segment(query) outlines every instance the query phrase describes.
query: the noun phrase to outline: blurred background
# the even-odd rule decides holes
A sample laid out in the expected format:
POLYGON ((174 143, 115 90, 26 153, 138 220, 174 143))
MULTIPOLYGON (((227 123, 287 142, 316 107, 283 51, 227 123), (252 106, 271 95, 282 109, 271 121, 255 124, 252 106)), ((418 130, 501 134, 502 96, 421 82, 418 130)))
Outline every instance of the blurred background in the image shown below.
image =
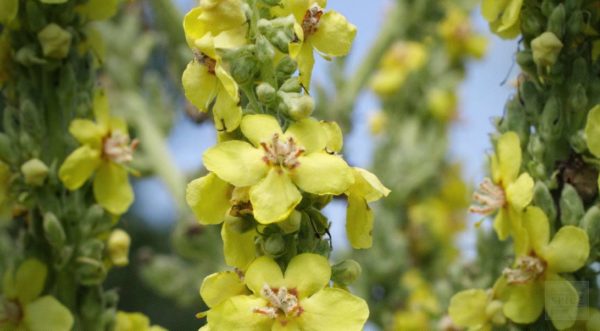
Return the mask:
MULTIPOLYGON (((202 172, 201 156, 204 150, 216 142, 216 135, 210 121, 190 111, 180 91, 178 72, 192 56, 184 43, 179 21, 175 28, 171 24, 196 4, 191 0, 173 0, 170 7, 159 10, 167 1, 153 0, 131 4, 112 22, 98 28, 107 38, 107 76, 124 75, 123 68, 138 67, 138 81, 145 96, 138 105, 127 105, 132 108, 144 108, 159 123, 170 123, 160 129, 166 138, 164 168, 155 172, 162 175, 134 180, 136 202, 122 223, 133 239, 131 266, 113 272, 108 287, 117 286, 121 294, 120 309, 128 311, 143 311, 155 323, 174 330, 194 330, 202 324, 193 316, 204 308, 198 295, 197 288, 206 274, 225 267, 221 261, 218 231, 197 226, 185 211, 181 197, 173 193, 184 179, 197 178, 202 172), (137 48, 145 48, 139 58, 127 56, 133 39, 137 48), (159 102, 152 101, 158 85, 162 95, 159 102), (178 240, 176 245, 171 244, 173 236, 182 236, 190 240, 178 240)), ((485 175, 485 155, 490 147, 488 133, 493 131, 492 117, 501 115, 517 71, 512 57, 517 47, 516 42, 506 42, 489 33, 487 25, 477 8, 471 12, 472 28, 489 39, 487 51, 481 60, 465 62, 464 79, 458 89, 458 109, 456 117, 449 127, 448 163, 461 162, 461 175, 468 187, 474 187, 485 175)), ((396 1, 384 0, 359 1, 355 0, 329 0, 327 7, 340 12, 358 27, 358 33, 345 68, 355 68, 369 51, 380 30, 387 12, 396 1)), ((345 140, 345 155, 351 165, 372 169, 377 139, 369 131, 369 121, 383 108, 379 99, 373 92, 366 90, 357 98, 352 116, 352 130, 345 140)), ((331 222, 335 254, 344 255, 349 249, 344 233, 345 201, 339 200, 328 206, 326 212, 331 222)), ((476 235, 473 224, 480 219, 469 217, 464 232, 454 239, 464 258, 474 257, 476 235)), ((313 80, 325 89, 331 88, 330 63, 317 56, 313 80)), ((116 79, 115 87, 125 85, 116 79)), ((376 228, 380 221, 376 215, 376 228)))

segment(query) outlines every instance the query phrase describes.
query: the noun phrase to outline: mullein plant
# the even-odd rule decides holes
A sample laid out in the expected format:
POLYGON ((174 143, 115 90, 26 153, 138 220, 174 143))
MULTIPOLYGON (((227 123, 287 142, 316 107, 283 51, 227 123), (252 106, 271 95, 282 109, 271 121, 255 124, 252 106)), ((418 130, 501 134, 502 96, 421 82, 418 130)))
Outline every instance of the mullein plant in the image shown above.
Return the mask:
POLYGON ((354 248, 368 248, 372 243, 373 213, 368 204, 387 195, 389 191, 371 172, 349 166, 340 154, 343 143, 342 131, 337 123, 313 118, 314 101, 310 94, 310 81, 316 53, 328 59, 349 53, 357 29, 338 12, 326 8, 326 1, 254 0, 203 0, 185 16, 183 24, 192 59, 183 73, 182 80, 186 96, 200 112, 211 112, 217 132, 218 143, 203 153, 203 163, 209 173, 187 184, 187 202, 201 224, 220 224, 225 261, 232 269, 210 275, 204 279, 199 294, 210 309, 197 315, 207 319, 203 329, 218 330, 362 330, 369 314, 367 302, 350 293, 347 286, 358 277, 361 268, 354 260, 344 260, 332 266, 328 260, 332 247, 329 231, 330 222, 321 211, 335 196, 347 196, 350 211, 346 223, 348 237, 354 248))
POLYGON ((459 252, 456 242, 459 233, 464 229, 468 204, 468 189, 462 177, 460 165, 451 161, 447 152, 449 129, 459 118, 457 89, 464 78, 466 62, 480 58, 485 54, 487 41, 470 24, 469 15, 475 4, 471 1, 399 1, 390 12, 397 13, 393 29, 397 31, 368 79, 369 87, 379 97, 381 110, 372 113, 369 122, 375 145, 373 168, 390 187, 393 193, 377 207, 381 219, 374 230, 374 244, 372 250, 355 252, 351 255, 370 271, 355 284, 359 293, 366 297, 371 309, 370 320, 384 330, 424 330, 443 329, 448 322, 445 316, 445 308, 452 293, 453 284, 452 265, 458 262, 459 252))
POLYGON ((111 114, 106 92, 97 86, 96 73, 100 69, 102 42, 91 22, 108 19, 117 12, 119 1, 40 0, 36 1, 2 0, 0 4, 1 57, 0 74, 2 129, 0 136, 0 164, 2 215, 2 264, 0 268, 3 279, 0 300, 0 330, 15 330, 126 330, 136 317, 128 317, 127 313, 116 314, 117 293, 103 288, 103 283, 110 269, 128 264, 129 234, 115 227, 121 215, 127 211, 134 198, 128 175, 136 172, 130 166, 138 141, 130 137, 126 122, 111 114))
POLYGON ((600 80, 596 73, 600 67, 597 35, 600 30, 600 11, 598 1, 497 1, 485 0, 482 4, 482 15, 489 21, 491 30, 503 38, 520 38, 516 59, 521 70, 515 85, 515 92, 506 105, 504 115, 495 121, 497 132, 492 135, 494 150, 489 159, 491 178, 484 180, 474 195, 473 212, 494 217, 493 228, 497 238, 511 242, 509 260, 502 265, 501 272, 490 275, 478 275, 489 280, 485 287, 467 289, 454 295, 449 305, 449 315, 455 326, 486 330, 494 328, 561 330, 600 330, 600 315, 598 298, 597 269, 593 266, 598 260, 600 217, 598 202, 598 163, 600 141, 598 95, 600 80))

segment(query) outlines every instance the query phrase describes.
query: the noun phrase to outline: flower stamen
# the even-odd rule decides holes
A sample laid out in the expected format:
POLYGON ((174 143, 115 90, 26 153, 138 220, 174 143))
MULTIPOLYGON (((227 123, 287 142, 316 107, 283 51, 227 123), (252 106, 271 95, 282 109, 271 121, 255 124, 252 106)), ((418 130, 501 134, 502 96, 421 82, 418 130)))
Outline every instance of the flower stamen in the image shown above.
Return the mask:
POLYGON ((272 288, 266 283, 261 290, 261 295, 268 300, 268 307, 253 308, 253 312, 265 315, 274 319, 282 315, 286 317, 291 316, 299 316, 303 311, 299 304, 298 298, 295 291, 288 291, 287 287, 272 288))
POLYGON ((543 274, 546 268, 545 262, 535 256, 523 256, 518 258, 516 264, 514 268, 508 268, 504 269, 503 274, 506 277, 509 284, 523 284, 536 279, 543 274))
POLYGON ((304 34, 304 38, 305 38, 315 33, 318 29, 320 19, 323 14, 323 9, 319 7, 319 6, 315 4, 310 9, 306 11, 302 23, 302 27, 304 34))
POLYGON ((194 59, 199 63, 205 66, 206 66, 207 69, 209 73, 215 75, 215 68, 217 63, 216 60, 201 52, 196 50, 193 51, 194 55, 194 59))
POLYGON ((286 142, 279 139, 279 134, 275 133, 273 135, 270 143, 261 142, 260 144, 264 151, 263 161, 269 165, 274 166, 280 166, 285 167, 291 170, 300 165, 298 159, 305 151, 302 147, 298 146, 292 137, 289 137, 286 142))
POLYGON ((103 144, 103 156, 116 163, 121 164, 131 162, 133 159, 133 154, 135 150, 139 144, 139 140, 135 139, 130 142, 129 136, 118 131, 112 131, 109 136, 104 139, 103 144))
POLYGON ((476 203, 471 205, 468 210, 472 213, 476 213, 484 215, 488 215, 503 207, 506 203, 505 191, 499 186, 493 183, 489 178, 485 178, 480 185, 478 190, 472 195, 476 203))

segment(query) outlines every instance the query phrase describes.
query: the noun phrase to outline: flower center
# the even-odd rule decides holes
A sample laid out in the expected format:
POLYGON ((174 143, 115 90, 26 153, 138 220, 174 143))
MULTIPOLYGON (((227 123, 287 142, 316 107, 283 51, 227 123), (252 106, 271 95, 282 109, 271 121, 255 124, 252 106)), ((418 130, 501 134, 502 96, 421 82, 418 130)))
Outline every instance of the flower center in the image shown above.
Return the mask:
POLYGON ((208 72, 211 74, 215 75, 215 68, 217 63, 216 60, 201 52, 196 50, 194 50, 194 57, 197 62, 207 67, 208 72))
POLYGON ((323 9, 316 4, 314 4, 311 8, 307 10, 304 16, 302 23, 302 27, 304 35, 304 39, 311 35, 315 33, 318 29, 320 19, 323 14, 323 9))
POLYGON ((488 215, 501 208, 506 204, 506 199, 504 191, 501 187, 493 183, 489 178, 485 178, 480 185, 478 190, 473 194, 473 198, 476 203, 470 206, 469 209, 470 212, 484 215, 488 215))
POLYGON ((130 142, 129 136, 118 131, 113 131, 109 136, 104 139, 103 146, 103 155, 110 160, 116 163, 123 164, 132 161, 133 157, 133 153, 137 147, 140 142, 136 139, 130 142))
POLYGON ((522 256, 517 259, 517 262, 514 268, 506 268, 503 272, 507 279, 510 284, 523 284, 536 279, 543 274, 546 268, 545 262, 535 256, 522 256))
POLYGON ((2 304, 3 308, 2 315, 0 315, 0 321, 4 320, 3 319, 15 324, 19 323, 23 317, 23 311, 20 304, 15 300, 3 300, 2 304))
POLYGON ((261 142, 261 146, 264 151, 263 161, 269 165, 273 166, 278 165, 289 169, 293 169, 300 165, 298 159, 305 151, 302 147, 298 146, 292 137, 290 137, 286 140, 283 141, 279 139, 279 134, 274 133, 270 143, 261 142))
POLYGON ((261 295, 268 300, 268 305, 265 307, 254 308, 253 312, 265 315, 273 319, 277 318, 279 316, 283 316, 287 317, 292 316, 301 316, 303 310, 299 303, 296 290, 289 290, 285 287, 276 288, 272 288, 266 283, 261 290, 261 295))

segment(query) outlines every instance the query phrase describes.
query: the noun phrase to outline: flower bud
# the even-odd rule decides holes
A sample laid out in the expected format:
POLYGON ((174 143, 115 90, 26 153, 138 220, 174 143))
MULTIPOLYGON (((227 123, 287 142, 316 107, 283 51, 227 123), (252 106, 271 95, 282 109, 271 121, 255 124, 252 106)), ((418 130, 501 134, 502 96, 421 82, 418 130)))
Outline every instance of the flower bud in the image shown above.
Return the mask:
POLYGON ((303 94, 291 93, 278 93, 282 98, 284 103, 288 106, 288 115, 293 119, 297 121, 308 117, 311 115, 315 107, 313 98, 308 95, 303 94))
POLYGON ((266 238, 263 243, 263 249, 266 254, 274 258, 281 256, 285 253, 286 249, 286 244, 284 239, 282 235, 278 233, 274 233, 266 238))
POLYGON ((533 61, 539 66, 546 67, 554 65, 563 47, 563 43, 557 37, 554 33, 550 32, 545 32, 530 42, 533 55, 533 61))
POLYGON ((552 222, 555 220, 557 212, 556 211, 556 207, 554 201, 550 192, 548 188, 545 183, 541 181, 537 181, 534 188, 533 199, 533 203, 542 209, 550 221, 552 222))
POLYGON ((51 212, 44 213, 43 222, 44 236, 51 245, 56 248, 61 248, 64 244, 66 240, 66 236, 63 228, 60 222, 56 216, 51 212))
POLYGON ((25 66, 40 65, 46 64, 48 62, 43 59, 38 57, 36 52, 33 46, 28 45, 21 48, 16 52, 15 56, 16 62, 17 62, 25 66))
POLYGON ((520 95, 523 100, 524 104, 524 108, 528 115, 533 117, 537 117, 541 113, 542 105, 542 101, 536 87, 534 83, 530 81, 524 81, 520 86, 520 95))
POLYGON ((566 12, 565 8, 563 4, 558 4, 560 5, 556 6, 549 17, 547 30, 560 38, 563 36, 565 30, 566 12))
POLYGON ((258 35, 256 42, 256 52, 258 60, 262 63, 268 63, 272 62, 275 56, 275 51, 273 47, 267 39, 263 35, 258 35))
POLYGON ((577 112, 582 112, 587 110, 588 100, 586 90, 584 86, 580 83, 572 87, 569 94, 568 99, 568 103, 572 111, 577 112))
POLYGON ((107 230, 112 226, 112 222, 104 210, 100 205, 95 204, 88 208, 83 217, 80 223, 79 228, 82 236, 86 237, 93 233, 97 233, 102 231, 107 230))
POLYGON ((24 163, 21 167, 21 172, 23 173, 25 180, 25 184, 33 186, 42 186, 44 182, 48 175, 49 171, 48 167, 40 160, 35 158, 24 163))
POLYGON ((291 77, 284 82, 279 89, 279 91, 293 93, 300 93, 302 88, 300 83, 297 77, 291 77))
POLYGON ((44 56, 49 58, 58 59, 62 59, 67 56, 71 45, 71 41, 72 37, 71 33, 63 29, 55 23, 52 23, 48 25, 38 33, 38 40, 41 44, 44 56))
POLYGON ((593 246, 598 244, 600 240, 600 207, 594 206, 587 211, 581 220, 579 226, 586 231, 591 242, 590 244, 593 246))
POLYGON ((243 48, 229 55, 230 61, 230 73, 237 83, 242 84, 246 84, 252 81, 260 71, 260 67, 255 56, 253 47, 251 46, 249 47, 243 48))
POLYGON ((277 65, 276 70, 277 78, 281 81, 287 80, 297 69, 297 65, 296 61, 295 61, 288 56, 286 56, 281 59, 277 65))
POLYGON ((559 203, 560 209, 560 213, 561 221, 563 225, 578 225, 582 216, 584 215, 584 208, 583 203, 577 192, 574 187, 569 184, 565 183, 564 187, 561 194, 559 203))
POLYGON ((584 131, 580 130, 575 133, 569 137, 569 143, 573 149, 573 150, 579 154, 585 153, 584 152, 588 149, 584 131))
POLYGON ((539 11, 531 9, 523 9, 521 16, 521 29, 524 35, 531 36, 536 36, 543 32, 545 25, 545 17, 539 14, 538 15, 539 11))
POLYGON ((260 33, 274 46, 280 51, 284 53, 288 53, 288 45, 295 39, 295 34, 293 29, 295 22, 294 16, 287 16, 285 17, 281 17, 270 20, 264 19, 260 19, 257 24, 260 33))
POLYGON ((546 103, 542 114, 539 120, 539 129, 541 137, 546 141, 554 141, 559 138, 563 130, 564 120, 562 114, 562 106, 559 99, 555 96, 551 96, 546 103))
POLYGON ((25 1, 26 8, 25 9, 27 25, 31 31, 38 31, 48 24, 47 21, 47 15, 45 15, 44 10, 39 2, 40 1, 25 1))
POLYGON ((270 83, 262 82, 256 88, 257 98, 258 96, 259 101, 265 104, 269 105, 276 101, 277 97, 277 92, 274 87, 269 84, 270 83))
POLYGON ((359 263, 351 259, 348 259, 336 264, 332 266, 332 280, 336 283, 343 286, 349 286, 357 280, 361 273, 362 269, 359 263))
POLYGON ((523 50, 516 53, 516 61, 522 69, 524 71, 527 73, 534 75, 538 72, 537 71, 533 57, 532 51, 528 50, 523 50))
POLYGON ((290 234, 298 231, 300 227, 302 217, 301 213, 296 210, 293 210, 289 217, 285 220, 281 222, 276 223, 282 231, 286 234, 290 234))
POLYGON ((128 257, 131 240, 129 235, 124 231, 120 229, 114 229, 110 235, 107 243, 108 253, 111 260, 115 266, 127 266, 129 261, 128 257))
POLYGON ((527 167, 528 171, 533 178, 545 178, 546 176, 546 169, 544 165, 541 161, 534 160, 530 160, 527 164, 527 167))

